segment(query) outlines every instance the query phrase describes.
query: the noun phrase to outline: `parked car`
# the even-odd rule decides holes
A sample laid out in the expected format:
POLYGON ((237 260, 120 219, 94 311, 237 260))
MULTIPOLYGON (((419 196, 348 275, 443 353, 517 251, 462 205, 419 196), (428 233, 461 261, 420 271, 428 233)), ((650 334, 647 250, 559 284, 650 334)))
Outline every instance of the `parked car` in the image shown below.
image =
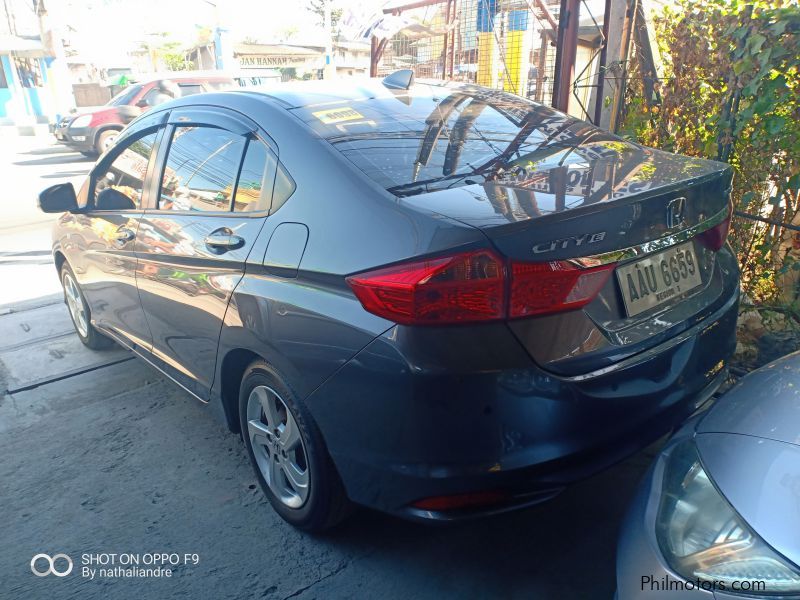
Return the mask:
POLYGON ((725 377, 725 362, 734 350, 739 290, 737 260, 725 243, 730 215, 728 165, 643 148, 549 108, 506 93, 469 85, 415 83, 403 73, 367 82, 309 82, 264 92, 244 90, 184 98, 153 109, 133 122, 96 166, 76 197, 70 185, 45 189, 39 203, 46 212, 67 211, 55 225, 53 253, 80 339, 94 349, 113 339, 145 358, 188 390, 243 436, 260 483, 276 510, 291 524, 315 530, 340 520, 350 501, 413 519, 450 520, 521 508, 554 496, 568 484, 611 465, 679 425, 712 395, 725 377))
POLYGON ((122 129, 139 115, 166 100, 210 91, 217 91, 237 85, 230 77, 216 75, 212 76, 187 74, 175 76, 164 77, 130 85, 121 91, 104 106, 94 107, 83 107, 61 119, 54 128, 54 134, 58 142, 87 156, 96 157, 112 145, 122 129))
POLYGON ((619 543, 617 575, 619 600, 646 598, 693 599, 800 598, 800 352, 776 361, 746 376, 705 414, 692 419, 668 443, 645 478, 627 516, 619 543))

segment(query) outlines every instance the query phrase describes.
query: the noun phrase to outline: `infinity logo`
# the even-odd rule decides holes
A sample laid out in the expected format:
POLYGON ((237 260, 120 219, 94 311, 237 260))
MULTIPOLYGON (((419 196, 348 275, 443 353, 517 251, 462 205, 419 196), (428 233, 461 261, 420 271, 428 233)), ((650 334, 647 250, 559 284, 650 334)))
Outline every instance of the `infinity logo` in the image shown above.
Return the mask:
POLYGON ((69 575, 73 568, 73 561, 68 555, 61 553, 51 556, 43 553, 34 555, 31 561, 30 566, 34 575, 42 577, 52 574, 58 577, 63 577, 69 575), (60 559, 64 559, 68 564, 68 565, 65 571, 56 571, 55 562, 60 559), (37 570, 36 563, 42 560, 46 561, 48 565, 48 569, 44 571, 37 570))

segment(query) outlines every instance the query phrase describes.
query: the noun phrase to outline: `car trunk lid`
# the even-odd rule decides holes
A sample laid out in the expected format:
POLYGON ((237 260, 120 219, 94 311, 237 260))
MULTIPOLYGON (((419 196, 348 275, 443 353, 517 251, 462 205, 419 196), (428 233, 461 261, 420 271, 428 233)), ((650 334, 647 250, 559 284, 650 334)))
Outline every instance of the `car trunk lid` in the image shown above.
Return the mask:
POLYGON ((503 255, 515 262, 578 263, 586 267, 615 262, 618 267, 592 302, 581 309, 538 317, 509 320, 509 326, 537 363, 558 374, 570 376, 601 369, 676 335, 718 308, 724 301, 725 284, 716 266, 717 252, 701 243, 702 234, 729 217, 730 168, 725 164, 679 156, 619 141, 600 141, 559 151, 560 158, 548 157, 537 163, 520 161, 485 181, 403 198, 402 202, 432 210, 480 229, 503 255), (686 276, 671 282, 672 266, 686 276), (664 266, 671 285, 665 285, 664 266))

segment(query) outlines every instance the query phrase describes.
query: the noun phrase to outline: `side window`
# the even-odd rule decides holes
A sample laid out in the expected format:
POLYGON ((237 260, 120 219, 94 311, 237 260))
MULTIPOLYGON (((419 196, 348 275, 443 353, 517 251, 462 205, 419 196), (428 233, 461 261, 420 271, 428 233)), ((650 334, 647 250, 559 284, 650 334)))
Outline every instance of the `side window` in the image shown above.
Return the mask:
POLYGON ((270 213, 274 213, 289 199, 296 189, 296 183, 283 165, 279 163, 276 175, 271 206, 270 213))
POLYGON ((249 139, 245 156, 243 161, 235 196, 233 208, 235 212, 252 212, 269 210, 276 165, 277 161, 275 155, 261 142, 256 139, 249 139))
POLYGON ((95 187, 92 199, 95 210, 129 210, 141 208, 144 181, 150 157, 157 135, 157 131, 153 131, 128 144, 113 160, 105 171, 98 172, 94 174, 95 187))
POLYGON ((148 106, 153 106, 157 104, 156 99, 160 92, 157 87, 153 87, 147 91, 143 97, 139 100, 139 104, 144 104, 148 106))
POLYGON ((162 210, 201 211, 229 211, 237 174, 246 142, 246 138, 218 128, 195 126, 177 126, 174 130, 162 178, 158 208, 162 210))

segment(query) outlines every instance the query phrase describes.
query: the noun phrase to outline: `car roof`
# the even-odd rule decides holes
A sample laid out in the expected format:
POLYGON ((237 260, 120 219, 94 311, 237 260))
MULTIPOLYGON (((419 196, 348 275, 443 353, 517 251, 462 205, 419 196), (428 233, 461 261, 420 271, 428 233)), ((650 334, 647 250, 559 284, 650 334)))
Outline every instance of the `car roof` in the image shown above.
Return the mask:
POLYGON ((344 80, 320 80, 293 82, 271 83, 235 91, 276 100, 286 108, 297 108, 354 102, 372 99, 393 97, 408 105, 416 97, 428 98, 447 95, 458 89, 485 90, 468 84, 423 80, 418 80, 408 89, 392 89, 385 86, 380 79, 355 78, 344 80))
POLYGON ((154 75, 150 73, 147 78, 135 79, 131 79, 131 85, 145 85, 163 80, 184 81, 188 80, 199 81, 233 81, 233 77, 223 72, 208 72, 188 71, 186 72, 171 72, 154 75))
POLYGON ((407 87, 395 87, 382 80, 365 78, 276 84, 223 92, 266 103, 293 116, 355 166, 370 180, 389 193, 405 196, 422 194, 446 186, 451 188, 476 182, 467 180, 473 175, 481 177, 481 167, 498 157, 498 144, 512 145, 528 153, 550 142, 555 137, 544 129, 557 122, 562 135, 557 139, 563 144, 583 138, 565 126, 576 122, 581 130, 590 126, 551 108, 513 94, 466 83, 419 80, 407 87))

